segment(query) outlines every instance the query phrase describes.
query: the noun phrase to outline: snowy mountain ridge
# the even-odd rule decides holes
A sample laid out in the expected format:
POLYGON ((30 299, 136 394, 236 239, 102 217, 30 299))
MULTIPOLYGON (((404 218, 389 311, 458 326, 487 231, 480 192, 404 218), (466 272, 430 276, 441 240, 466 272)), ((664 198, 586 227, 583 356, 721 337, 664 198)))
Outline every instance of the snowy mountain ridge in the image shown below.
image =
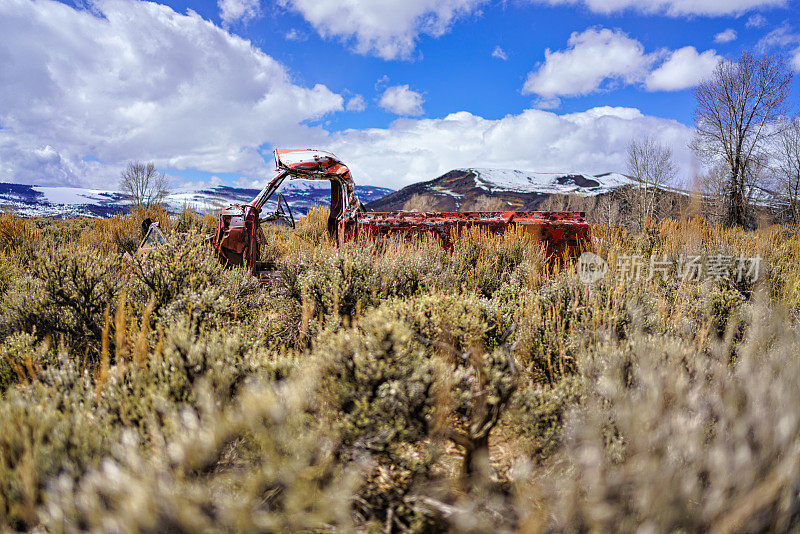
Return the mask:
MULTIPOLYGON (((606 194, 627 186, 635 186, 638 182, 617 172, 600 174, 539 172, 510 169, 478 168, 464 168, 453 170, 433 180, 415 183, 395 192, 387 188, 356 185, 356 191, 359 197, 369 208, 381 211, 403 209, 406 201, 413 195, 426 194, 436 198, 438 207, 442 210, 470 209, 476 198, 484 196, 501 198, 508 203, 510 209, 532 209, 552 194, 591 196, 606 194)), ((0 183, 0 209, 24 216, 40 216, 61 218, 78 216, 105 217, 131 209, 123 194, 118 191, 83 188, 42 186, 0 183)), ((165 203, 169 211, 177 213, 186 207, 202 212, 216 211, 234 203, 248 203, 260 190, 227 186, 215 186, 201 189, 178 191, 169 195, 165 203)), ((304 216, 313 205, 330 205, 330 187, 328 181, 286 180, 280 190, 297 216, 304 216)), ((268 203, 264 210, 273 210, 274 203, 268 203)))
MULTIPOLYGON (((20 216, 38 216, 60 218, 84 216, 93 217, 107 217, 119 212, 130 211, 130 205, 123 194, 118 191, 71 187, 59 187, 17 184, 0 182, 0 210, 12 212, 20 216)), ((259 193, 260 189, 242 188, 227 186, 217 186, 204 189, 172 192, 165 201, 167 210, 176 213, 186 207, 201 212, 216 211, 235 203, 243 204, 249 202, 259 193)), ((313 205, 330 205, 330 186, 328 182, 300 181, 286 181, 278 191, 284 195, 296 216, 304 216, 313 205)), ((370 186, 356 186, 356 191, 363 202, 370 202, 391 193, 392 189, 370 186)), ((274 209, 274 201, 266 205, 265 210, 274 209)))
POLYGON ((462 211, 485 210, 487 197, 495 200, 496 209, 521 210, 537 210, 552 195, 563 195, 596 196, 611 193, 629 186, 636 187, 640 182, 622 174, 612 172, 594 175, 574 172, 563 173, 491 168, 461 168, 452 170, 432 180, 415 183, 370 203, 367 207, 376 211, 404 210, 422 198, 426 210, 445 211, 462 211))
POLYGON ((576 194, 591 196, 607 193, 622 187, 636 185, 638 182, 624 175, 617 173, 607 173, 595 175, 591 175, 580 173, 556 173, 538 172, 507 169, 467 168, 456 170, 474 174, 475 186, 492 193, 513 191, 519 193, 576 194))

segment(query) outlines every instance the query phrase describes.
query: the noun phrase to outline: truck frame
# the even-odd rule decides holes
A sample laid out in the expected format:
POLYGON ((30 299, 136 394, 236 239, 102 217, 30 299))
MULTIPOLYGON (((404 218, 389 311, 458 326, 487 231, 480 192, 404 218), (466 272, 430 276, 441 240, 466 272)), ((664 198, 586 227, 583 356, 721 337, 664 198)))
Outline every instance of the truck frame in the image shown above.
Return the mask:
POLYGON ((216 252, 225 264, 233 266, 246 266, 254 275, 263 270, 264 265, 259 262, 260 245, 264 239, 260 226, 262 222, 279 220, 294 225, 294 219, 287 201, 279 193, 276 211, 261 219, 261 211, 287 178, 329 181, 331 188, 330 213, 327 224, 329 234, 340 244, 347 241, 376 239, 394 235, 432 234, 437 237, 445 247, 452 248, 452 235, 469 228, 479 228, 494 234, 502 234, 514 227, 531 234, 542 243, 549 257, 573 255, 583 250, 590 240, 589 228, 584 212, 540 211, 468 212, 368 212, 358 198, 350 171, 346 165, 330 152, 308 149, 275 149, 274 154, 276 167, 275 173, 251 202, 231 205, 220 213, 213 243, 216 252))

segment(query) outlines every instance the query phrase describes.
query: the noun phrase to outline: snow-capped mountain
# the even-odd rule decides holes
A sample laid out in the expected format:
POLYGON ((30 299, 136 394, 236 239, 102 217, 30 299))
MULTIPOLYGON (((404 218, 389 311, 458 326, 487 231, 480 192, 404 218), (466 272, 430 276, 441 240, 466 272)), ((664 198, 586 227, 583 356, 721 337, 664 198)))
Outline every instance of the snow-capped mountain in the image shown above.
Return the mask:
MULTIPOLYGON (((431 210, 446 211, 487 210, 487 198, 509 210, 537 209, 550 195, 576 194, 583 196, 603 195, 638 183, 633 179, 619 173, 609 173, 594 175, 579 173, 548 173, 506 169, 466 168, 456 169, 430 181, 415 183, 395 192, 390 189, 371 186, 356 186, 356 193, 369 210, 387 211, 407 209, 406 203, 414 196, 424 197, 431 210)), ((0 183, 0 208, 10 209, 20 215, 59 217, 85 216, 104 217, 129 209, 123 195, 116 191, 63 187, 50 187, 0 183)), ((201 212, 216 211, 234 203, 247 203, 258 193, 257 189, 218 186, 204 189, 171 193, 166 202, 169 211, 180 212, 185 206, 201 212)), ((322 181, 291 180, 284 182, 279 192, 284 194, 296 216, 302 216, 314 205, 329 205, 330 183, 322 181)), ((274 201, 266 206, 265 210, 274 210, 274 201)))
POLYGON ((467 168, 453 170, 430 181, 413 184, 368 204, 368 208, 377 211, 401 210, 409 200, 416 196, 425 197, 433 209, 444 211, 461 211, 480 210, 480 200, 486 197, 499 199, 513 210, 536 209, 548 196, 556 194, 575 194, 585 196, 594 196, 612 192, 627 186, 635 186, 638 182, 622 174, 608 173, 593 175, 578 173, 547 173, 505 169, 467 168))
MULTIPOLYGON (((7 183, 0 183, 0 210, 11 211, 21 216, 40 216, 60 218, 81 216, 98 217, 110 216, 120 211, 127 212, 130 208, 123 194, 117 191, 81 188, 36 186, 7 183)), ((166 201, 167 208, 173 212, 180 212, 185 206, 200 212, 216 211, 234 203, 248 203, 260 190, 225 186, 218 186, 194 191, 181 191, 170 194, 166 201)), ((286 181, 278 191, 284 195, 296 216, 304 216, 313 205, 330 205, 330 186, 328 182, 316 182, 304 180, 286 181)), ((392 192, 392 189, 370 186, 356 186, 356 191, 362 202, 367 203, 378 199, 392 192)), ((274 209, 274 201, 265 206, 264 210, 274 209)))
POLYGON ((634 180, 624 175, 616 173, 608 173, 597 175, 592 175, 572 173, 567 174, 559 173, 543 173, 517 170, 472 168, 455 170, 473 174, 476 187, 492 192, 504 192, 564 194, 596 195, 610 192, 619 188, 636 184, 634 180))

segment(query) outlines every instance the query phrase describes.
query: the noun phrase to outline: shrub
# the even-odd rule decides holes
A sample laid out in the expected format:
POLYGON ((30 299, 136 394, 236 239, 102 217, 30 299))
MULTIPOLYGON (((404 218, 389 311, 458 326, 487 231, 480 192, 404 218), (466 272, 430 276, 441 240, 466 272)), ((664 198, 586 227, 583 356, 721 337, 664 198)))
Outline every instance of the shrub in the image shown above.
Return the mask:
POLYGON ((563 438, 563 427, 565 419, 570 410, 577 408, 583 396, 584 386, 582 378, 577 376, 569 376, 553 384, 529 384, 518 392, 514 399, 505 431, 520 434, 525 452, 539 465, 561 449, 563 438))
POLYGON ((511 355, 501 347, 486 353, 482 347, 487 328, 468 329, 469 350, 461 354, 452 353, 453 347, 442 348, 419 334, 444 330, 448 311, 458 317, 458 308, 445 304, 435 308, 433 297, 421 297, 419 308, 397 301, 367 312, 353 328, 321 336, 315 344, 315 351, 324 362, 322 386, 324 405, 341 437, 343 459, 354 459, 365 455, 377 459, 372 474, 359 491, 358 513, 367 521, 379 520, 417 531, 433 528, 443 519, 439 515, 414 506, 421 481, 428 480, 441 452, 441 439, 448 439, 463 449, 461 476, 468 481, 482 471, 479 466, 488 461, 489 435, 501 418, 517 384, 518 375, 511 355), (435 311, 444 312, 432 320, 426 314, 435 311), (432 351, 440 352, 444 357, 432 357, 432 351))
POLYGON ((778 326, 783 320, 761 309, 760 322, 752 328, 739 352, 739 360, 732 366, 727 356, 732 348, 723 343, 709 354, 697 353, 693 347, 677 340, 648 337, 632 339, 629 356, 609 345, 598 354, 586 407, 566 422, 567 451, 572 469, 564 471, 552 504, 557 530, 630 530, 646 524, 655 530, 786 531, 797 526, 800 449, 800 421, 798 387, 797 335, 778 326))
POLYGON ((456 365, 452 372, 452 407, 455 423, 445 430, 446 436, 464 451, 461 473, 464 478, 475 477, 485 472, 490 459, 489 440, 491 432, 503 416, 507 406, 518 385, 518 371, 512 355, 505 349, 499 348, 485 354, 473 352, 467 360, 468 365, 456 365))
POLYGON ((525 233, 511 231, 500 236, 494 236, 479 229, 466 231, 457 236, 453 243, 453 255, 451 261, 460 280, 470 289, 486 297, 491 297, 512 275, 523 260, 537 258, 541 261, 542 257, 538 244, 532 242, 525 233))
POLYGON ((0 347, 0 394, 17 382, 27 383, 35 380, 44 368, 57 361, 55 355, 51 349, 50 339, 38 344, 35 336, 24 332, 17 332, 5 340, 0 347))
POLYGON ((317 209, 295 229, 265 227, 262 260, 274 262, 282 283, 263 286, 244 270, 223 268, 200 233, 210 220, 187 210, 173 223, 182 232, 146 256, 118 254, 125 237, 138 233, 141 213, 108 221, 30 219, 21 223, 40 237, 19 241, 0 256, 0 440, 0 530, 362 531, 475 532, 648 530, 797 531, 800 420, 797 317, 798 245, 795 229, 723 230, 700 220, 665 222, 635 236, 619 228, 594 229, 597 247, 612 268, 623 254, 724 254, 764 257, 763 281, 753 284, 727 279, 696 282, 625 277, 613 272, 593 284, 583 284, 572 261, 544 262, 539 245, 515 234, 497 238, 476 231, 455 235, 452 252, 427 237, 386 238, 378 243, 335 246, 326 236, 327 212, 317 209))
POLYGON ((104 322, 104 312, 114 305, 119 288, 123 281, 118 258, 100 256, 83 247, 70 248, 45 244, 29 265, 30 275, 19 278, 6 295, 8 313, 20 331, 35 332, 40 336, 63 336, 65 341, 79 354, 86 353, 90 347, 98 347, 104 322))
POLYGON ((338 454, 345 462, 374 458, 376 462, 369 476, 358 492, 359 498, 355 511, 366 521, 385 521, 390 508, 393 520, 407 526, 412 523, 428 523, 408 506, 405 499, 414 488, 415 480, 429 470, 436 454, 431 443, 423 445, 433 429, 434 391, 434 366, 424 348, 409 328, 387 311, 377 310, 368 314, 353 328, 323 337, 318 341, 316 354, 323 360, 321 390, 323 409, 342 443, 338 454))
POLYGON ((0 296, 4 295, 9 288, 11 284, 15 269, 14 266, 15 262, 13 258, 5 253, 0 253, 0 296))
POLYGON ((419 340, 438 352, 454 359, 464 359, 469 351, 490 352, 503 343, 512 333, 512 311, 502 304, 470 294, 451 294, 435 292, 413 298, 388 300, 379 308, 389 311, 412 328, 419 340))
POLYGON ((258 281, 242 269, 226 270, 201 235, 190 234, 181 239, 174 239, 167 244, 156 248, 146 255, 133 257, 131 264, 134 278, 130 293, 137 305, 143 308, 152 296, 154 304, 153 313, 167 320, 179 314, 188 314, 197 327, 218 325, 222 322, 246 315, 252 307, 248 297, 256 295, 259 289, 258 281))
POLYGON ((423 248, 408 250, 400 243, 389 243, 383 250, 350 243, 332 251, 299 248, 282 259, 280 266, 282 280, 287 296, 310 308, 312 316, 318 316, 327 321, 339 322, 344 318, 353 318, 369 307, 376 306, 384 299, 395 296, 410 296, 428 291, 437 286, 441 265, 426 254, 428 250, 423 248))
POLYGON ((327 360, 322 383, 323 395, 332 411, 334 423, 341 433, 343 445, 356 447, 373 452, 381 452, 394 442, 418 441, 427 436, 431 423, 433 367, 422 343, 416 339, 411 330, 390 313, 378 309, 365 317, 353 328, 323 337, 316 342, 320 356, 327 360))
POLYGON ((102 416, 89 408, 93 402, 94 395, 89 383, 82 378, 76 366, 68 362, 61 369, 46 371, 44 380, 53 385, 34 382, 30 387, 22 390, 9 390, 0 404, 0 524, 18 530, 29 530, 39 525, 39 513, 45 501, 45 488, 57 475, 69 480, 79 476, 91 465, 96 465, 108 450, 108 441, 114 434, 102 416))
POLYGON ((329 208, 315 205, 308 211, 306 216, 297 220, 297 233, 301 238, 306 240, 313 244, 317 245, 325 243, 329 240, 328 226, 328 220, 330 213, 329 208))
POLYGON ((10 214, 0 214, 0 253, 6 253, 16 251, 26 246, 32 246, 41 240, 41 233, 26 220, 10 214))
POLYGON ((62 476, 54 480, 49 489, 47 507, 43 509, 42 522, 50 529, 110 530, 231 531, 301 531, 328 528, 350 529, 350 517, 346 510, 355 478, 333 461, 331 440, 310 424, 304 410, 307 399, 303 383, 278 390, 267 386, 251 386, 230 408, 218 409, 211 398, 200 402, 203 412, 169 410, 164 415, 178 431, 168 440, 158 436, 152 442, 152 452, 143 451, 135 440, 124 434, 114 448, 114 455, 78 479, 62 476))
POLYGON ((174 229, 176 233, 181 234, 191 233, 210 234, 216 230, 217 218, 212 214, 210 210, 205 213, 201 213, 187 205, 184 205, 174 224, 174 229))

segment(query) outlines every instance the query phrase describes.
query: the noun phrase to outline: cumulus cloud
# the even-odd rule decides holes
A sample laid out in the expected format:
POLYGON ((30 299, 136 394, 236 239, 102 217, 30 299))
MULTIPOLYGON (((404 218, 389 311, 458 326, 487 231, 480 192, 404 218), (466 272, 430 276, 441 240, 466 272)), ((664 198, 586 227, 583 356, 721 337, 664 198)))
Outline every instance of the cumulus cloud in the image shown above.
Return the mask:
POLYGON ((504 61, 508 59, 507 53, 498 45, 494 48, 494 49, 491 55, 494 58, 500 59, 504 61))
POLYGON ((673 91, 693 87, 708 77, 722 58, 713 49, 700 53, 692 45, 672 51, 664 49, 647 54, 642 44, 621 31, 599 28, 591 28, 581 33, 574 32, 568 40, 568 47, 562 51, 545 50, 545 61, 529 74, 523 87, 523 93, 540 95, 541 99, 536 107, 545 108, 551 103, 560 104, 557 97, 583 95, 621 85, 643 84, 646 89, 652 91, 673 91))
POLYGON ((649 91, 674 91, 694 87, 711 76, 719 63, 723 58, 717 54, 713 49, 700 53, 691 45, 674 51, 662 65, 648 75, 645 85, 649 91))
POLYGON ((218 6, 220 13, 220 17, 224 23, 229 24, 233 22, 240 21, 244 22, 257 17, 260 13, 260 9, 259 0, 218 0, 218 6))
POLYGON ((0 129, 0 181, 6 181, 44 185, 109 187, 114 189, 123 168, 121 164, 105 163, 84 159, 80 153, 63 147, 58 149, 34 136, 13 134, 8 129, 0 129))
POLYGON ((728 43, 737 40, 737 32, 730 28, 729 28, 715 35, 714 40, 717 43, 728 43))
POLYGON ((554 5, 582 5, 594 12, 606 14, 630 10, 648 14, 664 14, 672 16, 683 16, 700 15, 713 16, 741 14, 756 9, 783 6, 787 5, 787 0, 532 0, 538 3, 554 5))
MULTIPOLYGON (((436 119, 398 119, 388 128, 329 133, 307 123, 345 107, 343 98, 321 85, 306 87, 295 84, 284 67, 268 55, 191 12, 183 16, 164 6, 151 3, 110 0, 96 3, 97 14, 52 1, 3 0, 0 4, 0 32, 4 37, 0 61, 0 180, 27 183, 114 187, 127 160, 155 161, 160 168, 194 168, 213 173, 236 173, 254 177, 267 168, 260 151, 267 145, 320 146, 333 150, 352 166, 358 182, 398 187, 419 179, 428 179, 454 167, 489 166, 538 170, 599 172, 624 169, 627 141, 649 132, 673 147, 681 166, 690 168, 686 143, 691 131, 675 121, 645 116, 636 109, 600 108, 565 115, 534 109, 492 121, 464 111, 436 119)), ((403 85, 386 88, 380 103, 403 115, 422 114, 423 96, 403 85)), ((349 109, 358 108, 358 94, 346 101, 349 109)))
POLYGON ((672 147, 679 167, 687 174, 692 167, 692 158, 687 146, 692 130, 676 121, 643 115, 638 109, 601 107, 577 113, 559 115, 549 111, 529 110, 494 121, 466 112, 455 113, 439 119, 400 119, 386 129, 349 130, 331 135, 327 146, 349 165, 358 183, 381 185, 398 189, 413 182, 431 179, 453 168, 474 167, 510 168, 548 172, 581 172, 598 173, 612 171, 625 172, 627 143, 632 139, 649 135, 672 147))
POLYGON ((2 179, 31 183, 61 183, 108 186, 116 181, 119 173, 98 175, 102 168, 94 160, 105 162, 110 170, 130 159, 151 160, 162 167, 203 169, 212 172, 256 173, 266 167, 258 148, 264 144, 297 142, 325 138, 324 130, 305 125, 309 121, 343 108, 343 98, 321 84, 308 88, 293 84, 284 66, 243 39, 230 34, 193 12, 183 15, 156 3, 109 0, 95 3, 96 14, 52 1, 7 0, 0 3, 0 30, 4 44, 0 48, 0 107, 2 179))
POLYGON ((486 0, 280 0, 282 5, 298 12, 313 26, 322 37, 334 37, 353 44, 358 53, 376 55, 384 59, 409 59, 414 51, 418 37, 423 34, 437 37, 447 32, 455 20, 471 13, 486 0))
POLYGON ((534 71, 529 74, 523 87, 523 94, 536 94, 547 97, 588 94, 601 88, 605 82, 612 83, 619 80, 629 84, 642 79, 654 59, 645 53, 643 45, 622 31, 598 28, 591 28, 581 33, 575 32, 569 37, 567 49, 562 51, 545 50, 545 61, 534 71))
POLYGON ((366 104, 365 100, 363 96, 358 93, 349 99, 346 105, 346 110, 353 112, 360 112, 366 110, 366 104))
POLYGON ((418 116, 424 113, 423 107, 424 99, 421 93, 411 90, 408 84, 394 86, 388 87, 381 96, 379 103, 381 108, 392 113, 403 116, 418 116))

